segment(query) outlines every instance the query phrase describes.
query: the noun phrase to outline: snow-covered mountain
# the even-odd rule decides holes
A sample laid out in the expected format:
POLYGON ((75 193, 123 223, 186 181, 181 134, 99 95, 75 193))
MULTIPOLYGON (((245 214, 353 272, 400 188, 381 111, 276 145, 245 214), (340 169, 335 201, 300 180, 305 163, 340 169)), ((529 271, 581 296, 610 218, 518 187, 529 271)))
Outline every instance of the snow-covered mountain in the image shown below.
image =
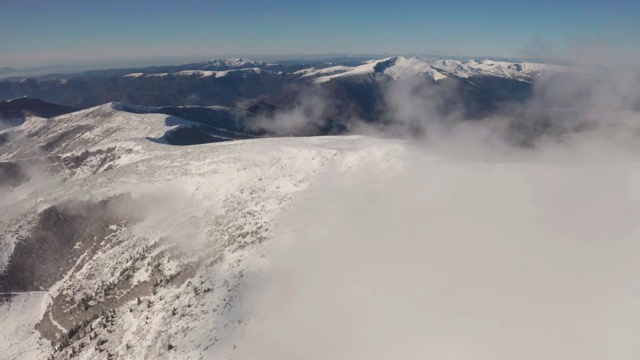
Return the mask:
MULTIPOLYGON (((0 132, 0 359, 222 359, 343 358, 347 359, 430 358, 452 354, 465 359, 512 359, 518 356, 597 359, 634 352, 640 315, 640 299, 637 295, 640 171, 637 160, 637 114, 607 112, 606 118, 625 115, 626 126, 582 127, 543 149, 524 149, 495 144, 498 128, 475 123, 444 130, 441 143, 417 144, 402 140, 361 136, 247 139, 185 146, 173 146, 174 135, 188 128, 198 132, 203 123, 183 118, 210 112, 234 113, 231 108, 157 107, 112 103, 49 118, 26 114, 25 121, 0 132)), ((401 73, 402 60, 378 66, 385 71, 401 73)))
POLYGON ((546 73, 553 73, 574 71, 575 69, 565 66, 535 63, 495 61, 489 60, 439 60, 414 57, 410 58, 399 56, 378 60, 370 60, 358 66, 346 66, 342 65, 298 70, 294 72, 304 78, 312 78, 314 82, 321 83, 348 76, 372 74, 376 73, 388 75, 395 80, 406 79, 417 76, 426 76, 436 81, 448 78, 464 79, 479 76, 490 76, 527 81, 531 81, 533 77, 546 73))
POLYGON ((200 63, 169 68, 177 71, 154 71, 134 72, 124 75, 127 77, 147 77, 158 76, 162 77, 170 75, 175 76, 184 76, 207 77, 221 78, 226 76, 230 73, 245 75, 250 72, 259 74, 263 71, 278 71, 282 66, 275 64, 271 64, 261 61, 239 58, 230 58, 228 59, 215 59, 200 63))
POLYGON ((514 62, 487 60, 454 60, 395 56, 383 59, 368 60, 358 65, 350 65, 326 63, 321 63, 312 67, 299 69, 293 67, 289 70, 280 65, 245 59, 216 59, 200 64, 192 64, 193 69, 183 69, 173 72, 138 72, 124 75, 128 77, 153 76, 192 76, 221 78, 231 73, 271 71, 281 73, 289 73, 303 78, 310 79, 317 83, 322 83, 335 79, 354 75, 385 74, 396 80, 406 79, 417 76, 426 76, 436 81, 446 78, 453 78, 464 79, 479 76, 490 76, 528 81, 536 76, 546 73, 559 73, 577 70, 568 66, 526 62, 514 62))
POLYGON ((77 109, 84 109, 110 102, 130 103, 156 107, 179 106, 225 106, 245 110, 245 104, 262 103, 273 109, 289 110, 303 101, 303 94, 316 93, 335 105, 333 112, 325 116, 333 122, 344 124, 356 118, 371 122, 381 121, 389 107, 383 92, 398 84, 423 82, 437 92, 450 97, 450 102, 463 104, 465 116, 472 118, 492 116, 499 110, 528 99, 537 80, 575 73, 581 70, 567 66, 523 62, 455 60, 395 56, 390 58, 360 61, 346 59, 314 63, 285 62, 287 66, 245 59, 220 59, 184 65, 96 71, 65 77, 61 75, 35 79, 17 79, 13 81, 0 81, 0 100, 27 96, 53 103, 70 105, 77 109))
POLYGON ((214 59, 210 60, 205 63, 205 69, 220 70, 236 69, 251 68, 259 68, 272 67, 279 66, 276 64, 271 64, 261 61, 249 59, 237 58, 230 58, 226 59, 214 59))
POLYGON ((640 200, 638 81, 633 72, 597 73, 544 64, 393 57, 379 60, 275 66, 242 60, 217 61, 64 79, 29 79, 0 83, 1 98, 35 94, 76 105, 82 110, 22 97, 0 103, 0 149, 0 359, 356 359, 441 358, 481 359, 548 358, 571 359, 638 358, 635 334, 640 332, 640 300, 637 289, 640 200))
POLYGON ((373 166, 383 173, 395 172, 401 165, 402 142, 359 137, 329 138, 268 139, 175 148, 162 140, 168 133, 192 123, 168 115, 123 112, 121 104, 110 104, 51 119, 32 117, 12 130, 10 141, 2 146, 0 163, 19 163, 28 178, 14 187, 1 187, 0 285, 5 293, 0 309, 0 357, 10 359, 43 358, 216 358, 231 355, 238 332, 247 316, 240 305, 248 267, 262 263, 263 243, 270 238, 277 215, 304 197, 305 191, 326 175, 347 177, 359 168, 373 166))
POLYGON ((261 68, 253 67, 255 68, 244 68, 225 70, 213 71, 215 70, 182 70, 177 72, 169 73, 152 73, 148 74, 140 73, 131 73, 123 76, 128 77, 163 77, 171 75, 172 76, 182 76, 205 77, 210 77, 219 78, 227 76, 230 73, 245 75, 250 72, 258 74, 263 71, 261 68))

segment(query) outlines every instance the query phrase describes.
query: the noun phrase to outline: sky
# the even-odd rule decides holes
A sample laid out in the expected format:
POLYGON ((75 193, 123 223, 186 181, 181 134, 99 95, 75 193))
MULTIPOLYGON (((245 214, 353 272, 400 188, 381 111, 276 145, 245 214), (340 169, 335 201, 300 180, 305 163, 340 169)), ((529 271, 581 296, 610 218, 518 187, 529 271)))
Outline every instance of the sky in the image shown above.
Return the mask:
POLYGON ((207 1, 201 0, 157 0, 153 1, 131 0, 94 1, 90 0, 1 0, 0 5, 0 67, 25 68, 35 66, 117 63, 121 61, 183 59, 202 59, 243 55, 270 56, 337 53, 360 54, 369 53, 531 57, 562 51, 571 44, 596 42, 614 45, 640 53, 640 2, 624 0, 549 1, 545 0, 493 1, 462 0, 432 1, 399 0, 395 1, 327 0, 322 1, 262 0, 207 1))

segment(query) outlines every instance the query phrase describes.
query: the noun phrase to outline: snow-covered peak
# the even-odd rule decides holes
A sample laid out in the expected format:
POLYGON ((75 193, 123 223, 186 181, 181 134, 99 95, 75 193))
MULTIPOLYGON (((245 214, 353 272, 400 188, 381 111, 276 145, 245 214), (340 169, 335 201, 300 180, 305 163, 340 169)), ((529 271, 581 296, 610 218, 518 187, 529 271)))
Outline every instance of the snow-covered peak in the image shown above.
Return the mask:
POLYGON ((418 58, 407 58, 398 56, 377 60, 369 60, 358 66, 353 67, 345 66, 336 66, 318 69, 313 68, 301 70, 295 73, 303 76, 301 77, 317 77, 314 81, 317 83, 323 83, 339 77, 379 73, 385 74, 396 80, 404 79, 418 75, 430 77, 436 81, 448 77, 434 68, 427 62, 418 58))
POLYGON ((206 68, 225 70, 226 69, 256 68, 259 68, 271 65, 264 62, 250 59, 238 58, 230 58, 228 59, 216 59, 210 60, 206 62, 206 68))
POLYGON ((459 78, 468 78, 474 76, 493 76, 520 79, 529 79, 534 76, 545 73, 569 71, 573 68, 563 66, 548 64, 521 62, 512 62, 488 60, 470 60, 466 61, 454 60, 432 60, 431 65, 446 75, 459 78))
POLYGON ((418 76, 427 77, 437 81, 450 77, 466 79, 475 76, 494 76, 529 81, 533 77, 545 73, 553 73, 571 71, 570 67, 548 64, 521 62, 512 62, 488 60, 479 61, 475 60, 435 60, 416 57, 408 57, 399 56, 376 60, 369 60, 357 66, 334 66, 322 68, 312 68, 300 70, 294 73, 304 78, 316 78, 312 80, 317 83, 323 83, 340 77, 378 73, 385 74, 396 80, 400 80, 418 76))
POLYGON ((31 140, 35 146, 24 147, 17 143, 5 144, 4 156, 15 156, 22 153, 21 158, 27 158, 32 156, 42 149, 51 155, 80 151, 97 147, 109 147, 125 142, 147 142, 151 140, 158 142, 164 142, 164 136, 169 132, 178 128, 198 125, 178 117, 162 114, 152 113, 157 108, 119 103, 109 103, 103 105, 47 119, 36 117, 27 118, 23 124, 13 130, 18 134, 22 134, 31 140))
POLYGON ((353 67, 345 66, 338 66, 316 69, 314 68, 301 70, 295 73, 303 76, 301 77, 316 77, 313 82, 321 83, 345 76, 361 75, 377 73, 385 74, 396 80, 404 79, 419 75, 422 76, 427 76, 437 81, 448 77, 431 66, 427 61, 415 57, 409 58, 399 56, 376 60, 369 60, 358 66, 353 67))
POLYGON ((427 75, 437 81, 446 78, 447 76, 432 67, 430 63, 421 59, 414 57, 409 58, 401 57, 396 57, 393 65, 385 69, 384 73, 390 76, 396 80, 408 78, 418 75, 427 75))
POLYGON ((327 68, 317 69, 312 69, 307 72, 302 76, 320 76, 313 80, 317 83, 321 83, 329 81, 333 79, 345 76, 361 75, 375 72, 375 65, 381 61, 371 60, 365 62, 361 65, 355 67, 343 66, 336 66, 327 68))
POLYGON ((168 73, 153 73, 149 74, 139 73, 131 73, 123 76, 126 77, 131 77, 135 78, 146 77, 163 77, 171 75, 172 76, 188 76, 202 78, 208 77, 221 78, 233 73, 237 73, 246 74, 251 73, 260 74, 264 69, 257 67, 252 67, 250 68, 245 68, 222 70, 184 70, 176 72, 168 73))

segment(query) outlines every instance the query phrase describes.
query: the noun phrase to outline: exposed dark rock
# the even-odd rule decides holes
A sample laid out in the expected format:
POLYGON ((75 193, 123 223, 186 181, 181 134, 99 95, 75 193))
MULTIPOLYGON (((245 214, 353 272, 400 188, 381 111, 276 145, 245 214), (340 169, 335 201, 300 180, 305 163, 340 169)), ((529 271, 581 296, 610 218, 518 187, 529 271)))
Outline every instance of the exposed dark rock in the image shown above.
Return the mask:
POLYGON ((29 180, 29 177, 24 169, 20 164, 12 162, 0 162, 0 187, 5 186, 11 187, 15 187, 29 180))
POLYGON ((64 276, 68 271, 72 269, 79 257, 92 247, 99 245, 113 230, 108 226, 123 222, 136 222, 141 210, 134 200, 128 195, 120 195, 94 203, 77 201, 72 201, 52 206, 44 210, 38 215, 37 222, 27 237, 16 244, 5 271, 0 277, 0 291, 5 292, 33 291, 47 289, 64 276))

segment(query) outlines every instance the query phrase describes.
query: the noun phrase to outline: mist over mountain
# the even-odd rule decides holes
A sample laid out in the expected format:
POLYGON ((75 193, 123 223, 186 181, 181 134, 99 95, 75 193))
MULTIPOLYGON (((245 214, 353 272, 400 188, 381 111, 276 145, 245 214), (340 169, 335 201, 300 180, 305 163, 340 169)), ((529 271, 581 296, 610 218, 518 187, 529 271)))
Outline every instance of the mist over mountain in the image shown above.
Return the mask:
POLYGON ((458 358, 463 359, 635 359, 640 352, 633 335, 640 330, 640 299, 637 294, 640 174, 640 73, 634 67, 566 65, 505 61, 392 56, 369 59, 337 57, 328 61, 261 62, 248 59, 220 59, 177 66, 111 70, 0 81, 0 359, 143 359, 147 358, 320 359, 458 358))
MULTIPOLYGON (((280 65, 245 59, 220 59, 178 66, 94 71, 63 77, 0 81, 0 100, 26 96, 50 102, 65 104, 81 109, 101 105, 108 102, 120 102, 154 107, 189 106, 226 106, 232 112, 243 111, 266 118, 297 111, 312 112, 315 119, 303 129, 291 127, 281 128, 262 119, 253 131, 281 135, 313 135, 351 133, 360 123, 383 125, 395 122, 388 115, 396 88, 408 87, 407 91, 419 93, 426 98, 439 119, 455 113, 462 118, 470 120, 490 117, 527 102, 531 97, 538 80, 557 73, 567 76, 580 70, 565 66, 485 60, 444 60, 425 58, 390 57, 385 59, 363 61, 356 58, 338 58, 331 62, 280 65)), ((244 121, 243 126, 234 126, 235 130, 246 132, 250 121, 244 121)), ((213 116, 204 122, 216 122, 213 116)), ((198 121, 205 119, 200 113, 198 121)))

